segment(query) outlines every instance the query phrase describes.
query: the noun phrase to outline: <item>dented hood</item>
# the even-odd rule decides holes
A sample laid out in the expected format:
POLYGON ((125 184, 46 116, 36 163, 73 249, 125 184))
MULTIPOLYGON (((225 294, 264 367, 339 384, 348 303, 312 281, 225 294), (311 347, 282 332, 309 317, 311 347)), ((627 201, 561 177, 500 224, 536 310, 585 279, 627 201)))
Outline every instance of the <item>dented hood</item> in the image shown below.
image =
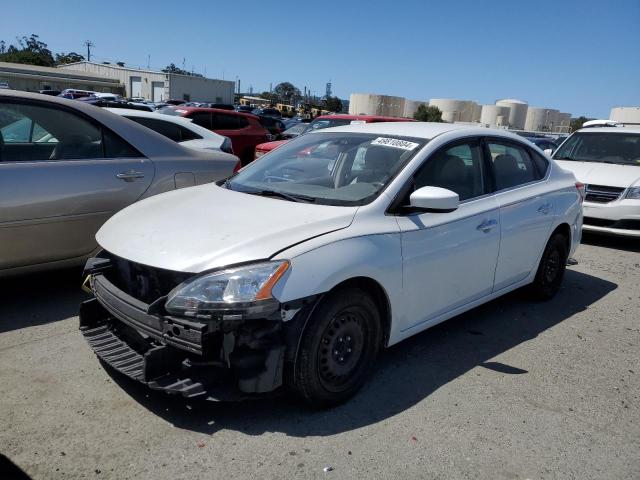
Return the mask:
POLYGON ((108 220, 98 232, 96 238, 100 246, 111 253, 137 263, 170 270, 196 273, 229 265, 269 258, 280 251, 311 238, 348 227, 353 219, 358 207, 341 207, 294 202, 231 191, 213 184, 208 184, 158 195, 139 202, 121 211, 108 220))

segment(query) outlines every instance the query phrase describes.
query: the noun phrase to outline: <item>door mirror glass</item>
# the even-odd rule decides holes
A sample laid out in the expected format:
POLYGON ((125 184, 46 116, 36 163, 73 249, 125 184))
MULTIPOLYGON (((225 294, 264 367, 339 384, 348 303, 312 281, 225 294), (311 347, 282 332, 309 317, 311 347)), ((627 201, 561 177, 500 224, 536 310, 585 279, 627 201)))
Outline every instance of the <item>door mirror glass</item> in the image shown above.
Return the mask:
POLYGON ((553 149, 549 148, 545 149, 544 149, 543 153, 544 152, 546 155, 551 156, 553 152, 553 149))
POLYGON ((426 186, 418 189, 410 195, 410 206, 418 209, 430 212, 450 212, 456 210, 459 205, 459 196, 456 192, 440 187, 426 186))

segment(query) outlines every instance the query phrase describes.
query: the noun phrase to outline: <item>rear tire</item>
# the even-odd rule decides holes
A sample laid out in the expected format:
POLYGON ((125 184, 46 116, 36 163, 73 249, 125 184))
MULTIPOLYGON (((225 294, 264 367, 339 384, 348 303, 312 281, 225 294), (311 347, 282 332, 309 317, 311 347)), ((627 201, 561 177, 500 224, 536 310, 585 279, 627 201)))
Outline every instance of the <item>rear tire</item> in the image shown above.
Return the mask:
POLYGON ((533 297, 540 300, 547 300, 553 298, 559 290, 565 273, 568 254, 566 244, 567 238, 563 235, 555 232, 549 240, 543 253, 534 281, 530 286, 530 291, 533 297))
POLYGON ((322 300, 311 317, 303 333, 289 386, 308 403, 316 407, 329 407, 344 402, 355 394, 363 384, 371 370, 380 348, 382 335, 380 314, 374 300, 364 291, 358 288, 348 288, 330 294, 322 300))

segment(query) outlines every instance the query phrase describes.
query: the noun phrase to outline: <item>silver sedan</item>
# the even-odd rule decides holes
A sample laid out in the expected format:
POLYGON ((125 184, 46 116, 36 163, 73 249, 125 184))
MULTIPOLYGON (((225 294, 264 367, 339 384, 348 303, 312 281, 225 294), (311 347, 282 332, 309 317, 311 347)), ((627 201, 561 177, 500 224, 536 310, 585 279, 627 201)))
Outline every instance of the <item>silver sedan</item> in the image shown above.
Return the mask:
POLYGON ((80 264, 96 250, 95 233, 106 220, 119 210, 143 198, 179 188, 211 182, 231 175, 238 162, 237 157, 220 152, 201 153, 187 149, 143 126, 99 108, 76 101, 23 92, 4 90, 0 95, 0 276, 80 264))

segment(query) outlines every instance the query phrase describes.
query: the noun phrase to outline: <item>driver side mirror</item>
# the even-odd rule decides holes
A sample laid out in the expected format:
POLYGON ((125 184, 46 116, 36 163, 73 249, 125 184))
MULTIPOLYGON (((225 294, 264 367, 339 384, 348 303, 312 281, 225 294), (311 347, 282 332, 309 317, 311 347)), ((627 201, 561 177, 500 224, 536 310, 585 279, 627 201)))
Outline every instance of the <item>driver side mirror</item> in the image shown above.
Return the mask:
POLYGON ((443 213, 455 211, 459 206, 459 195, 452 191, 444 188, 431 186, 426 186, 418 189, 410 195, 410 206, 426 212, 443 213))
POLYGON ((551 157, 552 154, 554 150, 552 149, 546 149, 542 151, 545 153, 543 154, 545 154, 550 157, 551 157))

